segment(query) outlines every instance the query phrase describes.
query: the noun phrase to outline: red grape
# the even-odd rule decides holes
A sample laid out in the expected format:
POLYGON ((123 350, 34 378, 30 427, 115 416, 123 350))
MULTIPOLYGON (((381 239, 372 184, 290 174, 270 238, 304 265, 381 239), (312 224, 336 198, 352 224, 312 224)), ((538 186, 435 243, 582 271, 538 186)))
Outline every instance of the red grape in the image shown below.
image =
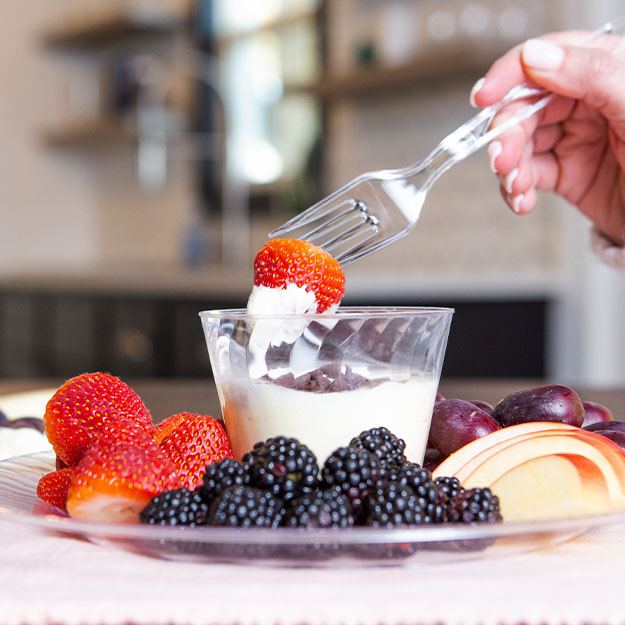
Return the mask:
POLYGON ((470 402, 479 408, 492 415, 494 408, 490 403, 480 400, 469 400, 470 402))
POLYGON ((612 441, 621 447, 621 449, 625 450, 625 432, 614 430, 607 429, 598 431, 596 433, 612 441))
POLYGON ((495 408, 492 416, 504 427, 532 421, 545 421, 560 422, 580 427, 584 419, 584 408, 578 394, 569 387, 561 385, 546 385, 539 387, 521 390, 505 397, 495 408))
POLYGON ((435 405, 433 413, 428 445, 447 456, 466 444, 499 429, 499 425, 488 413, 467 401, 456 399, 446 399, 435 405))
POLYGON ((582 425, 583 427, 601 422, 610 422, 614 419, 613 415, 609 409, 601 404, 590 401, 584 401, 583 406, 585 411, 584 420, 582 425))
POLYGON ((601 433, 605 430, 611 430, 625 433, 625 422, 616 421, 612 421, 608 422, 602 421, 604 422, 598 422, 584 427, 585 430, 593 432, 601 433))

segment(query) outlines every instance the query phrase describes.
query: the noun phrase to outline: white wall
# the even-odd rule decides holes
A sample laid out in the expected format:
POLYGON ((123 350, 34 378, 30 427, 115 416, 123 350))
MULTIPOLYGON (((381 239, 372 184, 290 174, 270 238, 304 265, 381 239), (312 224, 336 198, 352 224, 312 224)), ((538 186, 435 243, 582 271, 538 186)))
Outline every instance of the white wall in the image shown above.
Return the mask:
POLYGON ((33 2, 18 0, 3 0, 0 24, 0 216, 0 264, 3 268, 35 263, 60 264, 87 260, 92 257, 96 238, 95 225, 95 199, 92 189, 92 171, 77 158, 51 158, 42 145, 40 131, 61 117, 69 101, 65 83, 58 67, 46 57, 37 36, 61 9, 72 4, 67 0, 40 0, 33 2))

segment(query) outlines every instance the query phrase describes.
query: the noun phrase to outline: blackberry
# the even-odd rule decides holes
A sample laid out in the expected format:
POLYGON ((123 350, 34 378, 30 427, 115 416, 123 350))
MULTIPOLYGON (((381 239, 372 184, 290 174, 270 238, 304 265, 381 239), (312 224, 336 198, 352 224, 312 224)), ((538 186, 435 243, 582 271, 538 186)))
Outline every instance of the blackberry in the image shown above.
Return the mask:
POLYGON ((249 465, 237 461, 232 459, 225 459, 219 462, 213 463, 207 466, 200 492, 204 499, 209 503, 223 491, 233 486, 248 485, 250 481, 249 469, 249 465))
POLYGON ((318 489, 295 500, 287 512, 285 525, 291 527, 316 528, 348 528, 354 525, 353 511, 348 498, 338 487, 327 490, 318 489))
POLYGON ((372 493, 369 503, 369 512, 366 525, 377 527, 389 528, 419 525, 432 522, 427 513, 427 503, 416 495, 410 487, 398 482, 388 481, 379 483, 372 493))
POLYGON ((445 509, 446 498, 432 479, 431 473, 416 463, 407 462, 402 465, 389 471, 387 477, 387 481, 393 481, 412 490, 419 500, 419 506, 425 515, 427 523, 440 523, 446 521, 446 507, 445 509))
POLYGON ((328 487, 336 486, 348 497, 356 514, 363 512, 370 493, 382 474, 381 464, 377 457, 366 450, 346 447, 341 447, 336 450, 327 458, 322 470, 322 480, 328 487))
POLYGON ((494 523, 502 521, 499 499, 489 488, 475 488, 470 490, 461 492, 452 500, 448 506, 448 521, 469 524, 470 523, 494 523))
POLYGON ((407 462, 392 472, 388 477, 400 482, 404 485, 406 485, 413 489, 417 495, 426 496, 426 491, 434 487, 431 473, 416 463, 407 462))
POLYGON ((243 461, 250 464, 250 481, 252 485, 267 491, 287 502, 312 489, 318 482, 318 475, 319 469, 316 457, 310 449, 295 439, 279 436, 256 444, 252 450, 243 456, 243 461))
POLYGON ((352 439, 349 446, 353 448, 364 449, 376 455, 384 468, 402 465, 406 460, 404 453, 405 449, 405 441, 399 438, 392 433, 385 427, 378 427, 364 431, 358 436, 352 439))
POLYGON ((205 525, 207 522, 208 506, 198 492, 182 488, 175 490, 165 491, 154 497, 140 513, 140 519, 142 523, 150 525, 171 526, 188 526, 205 525))
POLYGON ((465 492, 464 491, 457 477, 437 477, 434 481, 435 485, 444 496, 445 500, 448 501, 455 499, 461 492, 465 492))
POLYGON ((277 528, 280 524, 284 514, 284 506, 282 501, 268 492, 247 486, 235 486, 225 490, 215 499, 210 507, 207 524, 215 526, 250 528, 255 527, 277 528))

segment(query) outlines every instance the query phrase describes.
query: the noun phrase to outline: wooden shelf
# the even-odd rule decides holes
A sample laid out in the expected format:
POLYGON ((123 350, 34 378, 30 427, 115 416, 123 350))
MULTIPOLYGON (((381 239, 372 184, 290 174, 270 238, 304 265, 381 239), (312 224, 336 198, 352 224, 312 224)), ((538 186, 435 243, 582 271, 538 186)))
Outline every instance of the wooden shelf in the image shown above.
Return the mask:
POLYGON ((352 73, 340 76, 329 76, 316 83, 308 85, 285 85, 285 95, 302 94, 315 96, 324 99, 342 99, 363 96, 381 96, 403 90, 416 88, 423 83, 464 76, 477 77, 483 74, 488 65, 484 55, 478 55, 472 50, 459 49, 427 53, 401 65, 387 67, 379 65, 356 69, 352 73))
POLYGON ((115 143, 132 143, 138 137, 136 132, 121 122, 113 119, 95 119, 73 122, 45 130, 42 136, 44 144, 51 148, 96 148, 115 143))
POLYGON ((79 19, 67 20, 61 25, 43 33, 42 38, 45 45, 60 48, 87 48, 105 45, 133 37, 143 37, 170 34, 180 28, 184 24, 182 16, 169 12, 125 12, 121 11, 102 14, 79 19))

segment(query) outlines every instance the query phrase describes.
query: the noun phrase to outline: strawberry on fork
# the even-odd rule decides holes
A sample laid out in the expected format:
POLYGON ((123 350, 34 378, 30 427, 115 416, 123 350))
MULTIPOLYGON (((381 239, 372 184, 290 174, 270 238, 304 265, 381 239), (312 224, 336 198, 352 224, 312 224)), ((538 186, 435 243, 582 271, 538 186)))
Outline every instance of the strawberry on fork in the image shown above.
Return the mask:
POLYGON ((314 294, 317 313, 322 313, 339 304, 345 292, 345 277, 339 263, 327 252, 309 242, 297 239, 270 239, 257 254, 254 261, 254 286, 276 289, 285 289, 292 284, 314 294))

